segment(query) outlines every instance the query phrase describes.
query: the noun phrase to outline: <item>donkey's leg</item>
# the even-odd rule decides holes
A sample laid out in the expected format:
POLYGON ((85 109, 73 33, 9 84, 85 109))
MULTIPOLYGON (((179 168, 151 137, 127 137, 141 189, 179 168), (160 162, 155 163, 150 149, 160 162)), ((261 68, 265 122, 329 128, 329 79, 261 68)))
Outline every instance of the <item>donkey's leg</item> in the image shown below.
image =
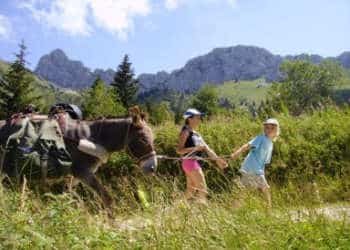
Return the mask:
POLYGON ((86 154, 77 150, 73 147, 71 150, 71 155, 73 152, 73 160, 72 173, 75 178, 77 178, 94 191, 100 196, 106 208, 110 208, 112 204, 112 198, 110 195, 94 174, 97 170, 101 162, 95 157, 86 154))
POLYGON ((73 175, 68 176, 65 180, 66 186, 69 193, 72 193, 73 191, 73 187, 77 186, 80 182, 76 177, 75 179, 73 175))
POLYGON ((89 172, 85 172, 85 174, 82 174, 78 176, 78 178, 91 188, 101 197, 103 202, 106 207, 106 208, 110 208, 113 202, 112 198, 108 192, 100 182, 97 178, 94 173, 89 172))

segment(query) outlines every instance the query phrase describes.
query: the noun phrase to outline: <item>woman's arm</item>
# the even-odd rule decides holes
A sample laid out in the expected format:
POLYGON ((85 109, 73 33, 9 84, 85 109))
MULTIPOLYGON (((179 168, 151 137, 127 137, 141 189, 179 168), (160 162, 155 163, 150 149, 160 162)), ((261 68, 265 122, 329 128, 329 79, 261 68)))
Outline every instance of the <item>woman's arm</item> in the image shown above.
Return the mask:
POLYGON ((251 148, 250 144, 246 143, 248 144, 245 144, 242 146, 237 150, 231 154, 231 158, 234 160, 238 158, 240 154, 241 154, 247 151, 251 148))
POLYGON ((181 132, 178 145, 176 149, 176 152, 181 155, 187 154, 188 153, 204 151, 206 150, 206 147, 204 146, 200 146, 185 148, 185 144, 187 139, 189 135, 189 131, 185 130, 181 132))
POLYGON ((205 151, 212 160, 214 160, 219 167, 219 168, 224 169, 228 167, 228 163, 223 159, 218 157, 216 153, 203 141, 206 148, 206 151, 205 151))
POLYGON ((38 121, 48 120, 48 116, 46 115, 32 114, 29 116, 31 120, 38 121))

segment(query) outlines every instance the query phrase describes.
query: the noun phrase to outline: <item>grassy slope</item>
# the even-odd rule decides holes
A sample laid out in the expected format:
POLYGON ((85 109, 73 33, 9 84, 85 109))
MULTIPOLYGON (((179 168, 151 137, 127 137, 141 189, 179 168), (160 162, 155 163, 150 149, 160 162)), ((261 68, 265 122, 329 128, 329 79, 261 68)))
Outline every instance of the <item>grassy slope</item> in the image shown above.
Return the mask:
POLYGON ((260 81, 261 83, 261 80, 257 79, 259 80, 249 81, 241 81, 237 83, 233 82, 226 82, 222 85, 218 86, 219 97, 226 98, 232 103, 235 104, 239 104, 241 100, 246 100, 250 102, 251 102, 255 101, 257 104, 261 102, 265 97, 269 88, 269 85, 262 87, 258 88, 257 86, 260 81))
MULTIPOLYGON (((246 100, 250 103, 254 101, 258 104, 266 98, 270 85, 267 84, 263 87, 258 88, 257 86, 262 81, 259 79, 251 81, 241 81, 237 83, 230 81, 231 82, 226 82, 222 85, 219 85, 217 88, 220 98, 227 98, 231 103, 235 104, 239 104, 242 100, 246 100)), ((341 86, 337 87, 335 90, 338 96, 350 96, 350 82, 346 82, 341 86)), ((349 79, 350 77, 350 70, 349 72, 349 79)))
POLYGON ((8 64, 4 61, 0 60, 0 73, 4 73, 8 68, 8 64))

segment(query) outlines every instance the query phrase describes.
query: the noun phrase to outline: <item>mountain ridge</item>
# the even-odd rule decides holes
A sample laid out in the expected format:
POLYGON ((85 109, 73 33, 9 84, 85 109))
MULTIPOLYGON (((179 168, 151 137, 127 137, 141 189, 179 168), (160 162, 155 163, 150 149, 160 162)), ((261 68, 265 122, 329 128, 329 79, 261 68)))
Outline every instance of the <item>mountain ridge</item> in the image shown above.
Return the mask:
MULTIPOLYGON (((216 48, 205 54, 189 59, 184 66, 170 72, 162 71, 156 73, 150 74, 145 73, 138 76, 141 86, 141 91, 146 91, 153 88, 168 88, 180 91, 192 92, 198 89, 205 83, 216 84, 220 84, 227 81, 253 80, 259 78, 264 78, 268 81, 274 81, 280 79, 281 75, 279 71, 280 64, 285 60, 307 59, 314 63, 319 63, 326 59, 332 59, 338 61, 344 68, 350 68, 350 51, 346 51, 335 57, 325 57, 315 54, 310 54, 289 55, 283 56, 272 53, 266 49, 256 46, 236 45, 238 46, 216 48)), ((79 89, 87 87, 91 85, 98 75, 108 84, 112 82, 115 71, 112 69, 96 69, 92 70, 84 65, 81 61, 76 60, 72 60, 60 49, 56 49, 41 58, 34 72, 41 77, 54 83, 58 86, 66 88, 79 89)))

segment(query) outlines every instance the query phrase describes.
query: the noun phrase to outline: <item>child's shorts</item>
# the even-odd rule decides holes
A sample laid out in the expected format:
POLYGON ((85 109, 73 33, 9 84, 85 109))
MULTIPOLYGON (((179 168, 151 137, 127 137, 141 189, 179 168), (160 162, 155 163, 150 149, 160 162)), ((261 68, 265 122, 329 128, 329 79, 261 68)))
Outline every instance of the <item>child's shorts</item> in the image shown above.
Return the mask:
POLYGON ((186 174, 187 173, 193 171, 193 170, 197 170, 201 169, 201 167, 198 161, 196 160, 188 159, 186 159, 182 161, 182 168, 186 174))
POLYGON ((244 171, 240 171, 241 173, 240 182, 245 188, 256 189, 262 189, 262 190, 270 188, 270 187, 268 184, 264 175, 257 175, 252 173, 248 173, 244 171))

